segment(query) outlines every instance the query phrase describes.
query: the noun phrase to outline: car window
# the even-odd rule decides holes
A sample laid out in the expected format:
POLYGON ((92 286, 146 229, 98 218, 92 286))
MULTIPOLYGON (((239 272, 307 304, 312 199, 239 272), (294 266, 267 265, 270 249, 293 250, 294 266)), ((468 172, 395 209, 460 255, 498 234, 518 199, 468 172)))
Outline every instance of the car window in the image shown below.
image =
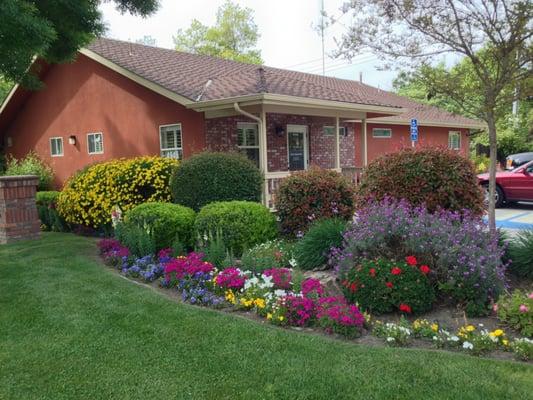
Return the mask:
POLYGON ((531 165, 527 167, 526 170, 528 173, 533 173, 533 165, 531 165))

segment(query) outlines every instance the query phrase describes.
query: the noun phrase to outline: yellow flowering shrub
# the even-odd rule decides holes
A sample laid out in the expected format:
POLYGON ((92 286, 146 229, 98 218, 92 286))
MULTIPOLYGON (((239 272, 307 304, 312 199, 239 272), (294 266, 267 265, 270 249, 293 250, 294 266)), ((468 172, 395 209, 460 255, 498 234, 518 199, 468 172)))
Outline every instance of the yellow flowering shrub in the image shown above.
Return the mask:
POLYGON ((168 202, 172 199, 169 187, 169 180, 173 169, 180 163, 176 160, 167 158, 146 156, 129 159, 118 159, 93 165, 72 176, 65 185, 58 199, 57 207, 60 214, 67 222, 97 228, 111 224, 111 213, 118 206, 124 213, 140 203, 149 202, 168 202))

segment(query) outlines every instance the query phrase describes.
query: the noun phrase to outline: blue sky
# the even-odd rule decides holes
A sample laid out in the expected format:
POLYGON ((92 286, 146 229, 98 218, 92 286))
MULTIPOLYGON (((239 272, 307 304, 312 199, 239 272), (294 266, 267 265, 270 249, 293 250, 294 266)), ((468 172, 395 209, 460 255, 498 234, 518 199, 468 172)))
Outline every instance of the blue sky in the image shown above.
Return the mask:
MULTIPOLYGON (((266 65, 322 74, 321 56, 322 50, 320 37, 313 27, 320 23, 320 0, 233 0, 243 6, 254 9, 254 18, 261 35, 258 45, 266 65)), ((134 41, 145 36, 151 36, 156 39, 158 47, 173 48, 172 37, 179 28, 187 28, 190 24, 191 20, 195 18, 208 25, 214 24, 217 9, 225 0, 196 0, 192 1, 168 0, 161 0, 161 7, 156 14, 146 19, 121 14, 115 10, 113 3, 104 3, 101 7, 108 29, 107 36, 118 39, 134 41)), ((363 54, 350 61, 326 57, 326 75, 357 80, 361 71, 364 83, 389 90, 396 71, 378 71, 379 60, 370 54, 363 54)), ((335 39, 339 39, 350 23, 349 16, 344 16, 340 21, 326 31, 325 40, 326 55, 336 49, 335 39)), ((326 12, 331 15, 341 16, 340 7, 345 0, 324 0, 326 12)))

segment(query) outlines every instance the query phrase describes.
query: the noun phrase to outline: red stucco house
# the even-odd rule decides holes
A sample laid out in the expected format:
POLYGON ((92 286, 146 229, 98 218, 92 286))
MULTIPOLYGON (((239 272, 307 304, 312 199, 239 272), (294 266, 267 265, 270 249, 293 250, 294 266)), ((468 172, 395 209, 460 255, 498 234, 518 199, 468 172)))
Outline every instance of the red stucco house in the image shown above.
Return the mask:
POLYGON ((41 77, 46 87, 36 93, 15 87, 0 108, 0 140, 6 153, 21 157, 33 149, 54 168, 58 187, 77 170, 89 164, 113 158, 160 154, 171 157, 186 158, 205 149, 216 151, 240 151, 248 155, 265 173, 266 202, 277 182, 291 171, 305 169, 312 165, 339 170, 353 178, 361 168, 378 155, 411 145, 409 131, 410 120, 415 117, 419 123, 419 146, 430 145, 449 146, 467 155, 469 130, 484 127, 480 122, 446 112, 358 82, 236 62, 108 39, 99 39, 80 51, 75 63, 41 67, 41 77))

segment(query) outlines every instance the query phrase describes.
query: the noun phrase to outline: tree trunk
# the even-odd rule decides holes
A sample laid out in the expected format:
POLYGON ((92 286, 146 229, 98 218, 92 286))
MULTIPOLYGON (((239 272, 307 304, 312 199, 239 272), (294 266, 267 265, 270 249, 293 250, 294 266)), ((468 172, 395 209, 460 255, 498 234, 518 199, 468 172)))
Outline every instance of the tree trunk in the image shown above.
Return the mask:
POLYGON ((489 228, 491 232, 496 232, 495 207, 496 176, 497 158, 497 150, 496 127, 494 112, 490 110, 487 114, 487 119, 489 135, 490 162, 489 173, 489 207, 488 212, 489 228))

